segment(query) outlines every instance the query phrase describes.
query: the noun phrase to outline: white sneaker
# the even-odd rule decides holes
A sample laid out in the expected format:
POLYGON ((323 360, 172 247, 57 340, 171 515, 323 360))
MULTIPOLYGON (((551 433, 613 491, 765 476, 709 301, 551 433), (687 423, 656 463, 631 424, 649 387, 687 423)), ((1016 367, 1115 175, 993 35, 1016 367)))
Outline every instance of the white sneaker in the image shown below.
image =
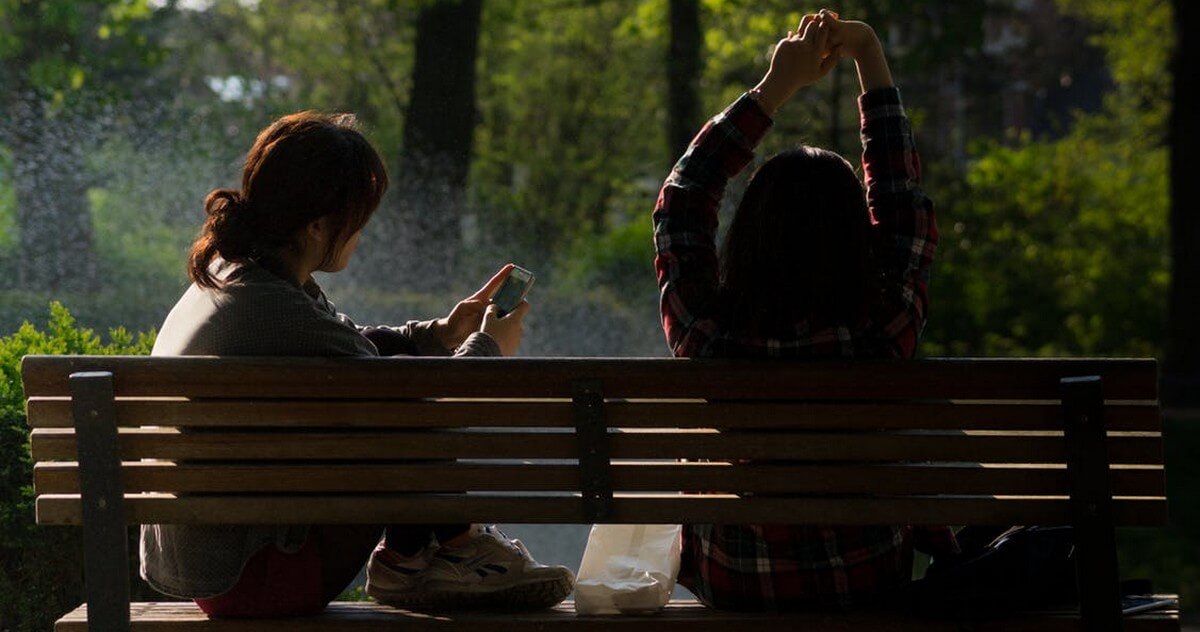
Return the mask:
POLYGON ((518 611, 550 608, 564 600, 574 587, 574 574, 567 567, 542 565, 534 560, 525 546, 518 540, 511 540, 493 526, 477 527, 474 539, 460 547, 442 547, 436 551, 427 568, 418 574, 420 584, 416 589, 375 597, 382 603, 401 607, 443 610, 487 609, 518 611))
POLYGON ((364 592, 382 603, 390 603, 404 600, 406 595, 410 595, 420 588, 423 572, 428 568, 435 549, 429 545, 414 557, 406 558, 395 552, 384 547, 382 542, 373 552, 367 565, 367 579, 364 592))

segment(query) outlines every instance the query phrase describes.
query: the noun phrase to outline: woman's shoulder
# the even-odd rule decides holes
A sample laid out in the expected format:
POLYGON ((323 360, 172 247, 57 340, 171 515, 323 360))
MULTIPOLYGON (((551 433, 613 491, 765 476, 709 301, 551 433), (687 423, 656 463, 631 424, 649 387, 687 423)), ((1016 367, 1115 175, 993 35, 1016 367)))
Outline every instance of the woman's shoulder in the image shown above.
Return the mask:
POLYGON ((223 286, 211 289, 192 285, 168 315, 158 336, 154 353, 167 355, 213 354, 218 355, 376 355, 373 345, 352 326, 297 286, 260 268, 244 266, 231 269, 223 278, 223 286))
POLYGON ((180 301, 189 300, 194 303, 209 303, 213 306, 209 317, 225 321, 263 321, 283 323, 294 320, 320 319, 324 314, 315 300, 295 284, 253 264, 239 264, 222 271, 220 287, 214 288, 202 288, 193 284, 180 301))

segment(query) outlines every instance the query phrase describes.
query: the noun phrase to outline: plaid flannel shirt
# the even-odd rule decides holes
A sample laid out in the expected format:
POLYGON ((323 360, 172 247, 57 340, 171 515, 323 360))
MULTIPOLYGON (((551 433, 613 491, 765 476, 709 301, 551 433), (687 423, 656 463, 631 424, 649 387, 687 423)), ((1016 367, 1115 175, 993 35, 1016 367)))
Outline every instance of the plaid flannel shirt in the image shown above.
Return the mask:
MULTIPOLYGON (((727 305, 721 300, 716 242, 719 209, 727 183, 749 163, 759 142, 773 123, 752 98, 744 95, 703 127, 663 185, 653 216, 657 256, 655 266, 661 293, 661 316, 668 343, 676 357, 911 358, 926 320, 929 271, 938 238, 931 202, 920 189, 920 162, 897 88, 870 91, 859 98, 863 148, 862 163, 872 221, 881 295, 861 322, 832 324, 796 323, 794 336, 779 339, 729 329, 727 305)), ((910 578, 913 546, 935 553, 958 550, 949 527, 869 526, 685 525, 680 582, 711 606, 732 609, 844 608, 875 603, 885 592, 910 578)))

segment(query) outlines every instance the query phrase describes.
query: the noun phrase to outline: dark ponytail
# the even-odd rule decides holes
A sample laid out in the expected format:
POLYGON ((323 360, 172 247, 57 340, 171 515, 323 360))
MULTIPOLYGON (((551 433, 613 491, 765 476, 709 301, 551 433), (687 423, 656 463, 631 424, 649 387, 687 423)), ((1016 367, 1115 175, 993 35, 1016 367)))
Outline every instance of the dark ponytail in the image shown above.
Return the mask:
POLYGON ((244 201, 239 191, 231 189, 216 189, 209 193, 205 200, 204 206, 207 217, 200 236, 192 246, 188 263, 189 278, 203 287, 214 288, 219 285, 210 270, 213 261, 218 255, 225 261, 234 262, 246 260, 253 255, 255 237, 252 230, 244 220, 244 201))
POLYGON ((245 161, 241 190, 219 188, 209 193, 204 202, 206 221, 191 249, 187 267, 190 279, 203 288, 218 288, 221 284, 211 267, 217 258, 235 264, 292 247, 301 230, 313 221, 326 216, 333 217, 336 236, 325 255, 327 260, 335 256, 343 241, 367 224, 389 183, 383 161, 356 128, 357 124, 352 115, 328 115, 311 112, 303 112, 283 117, 260 132, 245 161))

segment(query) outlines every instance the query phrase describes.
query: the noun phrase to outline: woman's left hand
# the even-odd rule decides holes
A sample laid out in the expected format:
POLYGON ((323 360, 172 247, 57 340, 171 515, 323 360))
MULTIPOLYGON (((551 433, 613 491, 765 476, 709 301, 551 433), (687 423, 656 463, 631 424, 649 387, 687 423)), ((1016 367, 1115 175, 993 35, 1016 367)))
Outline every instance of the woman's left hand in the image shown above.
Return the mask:
POLYGON ((445 347, 452 351, 462 344, 470 334, 480 330, 484 315, 492 297, 514 265, 510 263, 501 268, 496 274, 475 293, 457 304, 448 316, 438 319, 434 326, 434 333, 445 347))

